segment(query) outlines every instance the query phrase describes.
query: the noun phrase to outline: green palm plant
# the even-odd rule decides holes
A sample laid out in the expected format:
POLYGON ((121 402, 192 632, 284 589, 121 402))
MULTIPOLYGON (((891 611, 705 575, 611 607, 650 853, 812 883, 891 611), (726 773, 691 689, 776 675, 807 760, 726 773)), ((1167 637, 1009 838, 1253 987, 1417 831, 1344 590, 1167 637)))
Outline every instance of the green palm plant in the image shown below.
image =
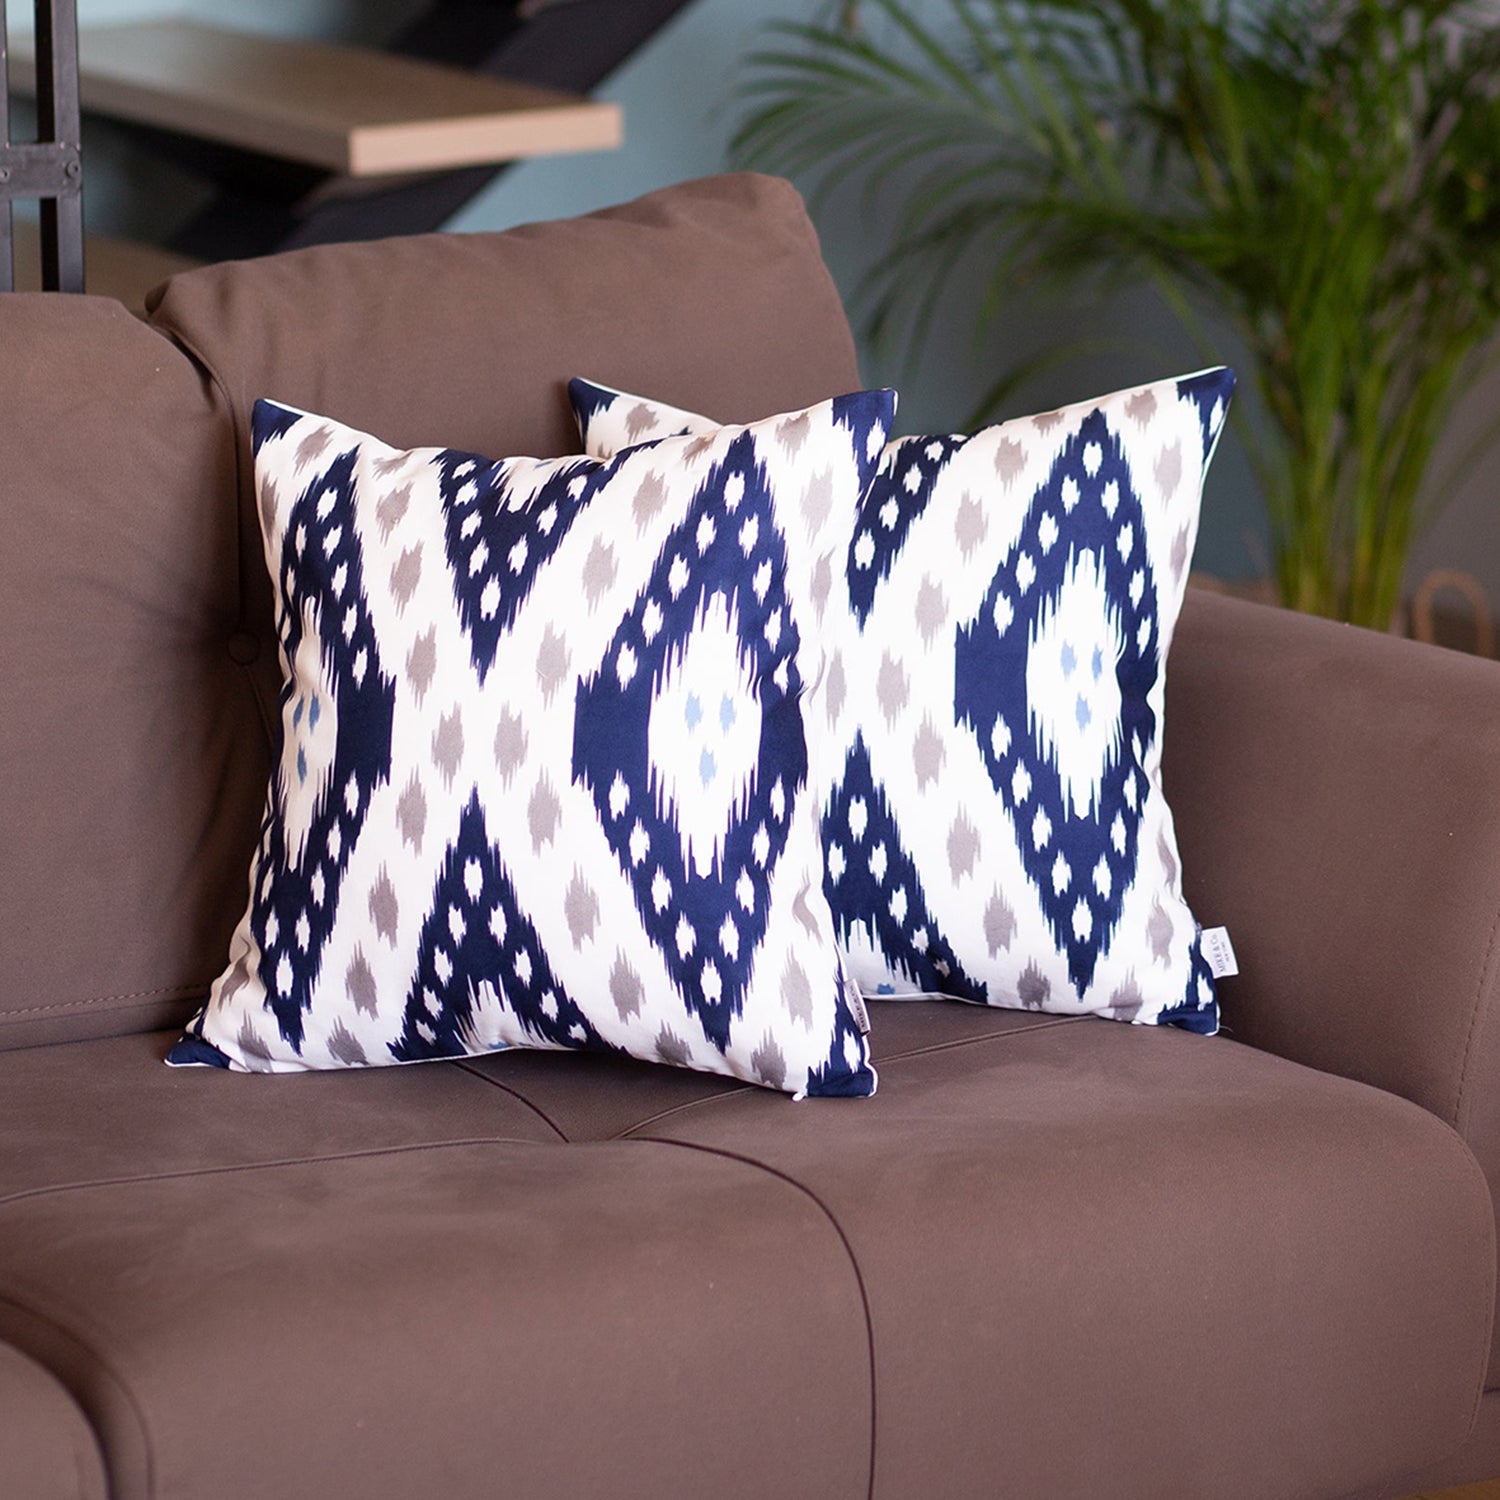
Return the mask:
POLYGON ((1064 289, 1088 274, 1147 276, 1200 339, 1205 310, 1228 322, 1247 351, 1264 418, 1246 440, 1268 513, 1278 591, 1288 605, 1386 628, 1399 604, 1408 551, 1455 482, 1435 486, 1429 460, 1456 401, 1487 360, 1500 310, 1500 26, 1470 0, 849 0, 819 23, 784 23, 746 65, 749 111, 735 139, 738 159, 818 182, 860 183, 891 233, 868 285, 875 326, 925 331, 957 266, 979 257, 988 268, 981 312, 990 317, 1032 284, 1064 289))

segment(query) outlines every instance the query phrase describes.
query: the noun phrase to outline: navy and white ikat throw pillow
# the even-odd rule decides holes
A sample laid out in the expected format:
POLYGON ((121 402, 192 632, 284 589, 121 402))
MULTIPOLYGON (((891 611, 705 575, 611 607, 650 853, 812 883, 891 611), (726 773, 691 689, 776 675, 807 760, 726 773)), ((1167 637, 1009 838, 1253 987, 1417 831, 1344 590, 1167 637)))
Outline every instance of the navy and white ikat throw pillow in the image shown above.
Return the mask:
POLYGON ((862 392, 779 417, 600 459, 500 460, 433 448, 402 452, 331 420, 264 401, 254 408, 255 475, 268 564, 276 587, 284 674, 281 737, 246 909, 225 970, 169 1060, 273 1071, 411 1062, 518 1046, 603 1050, 725 1074, 799 1095, 867 1095, 875 1089, 857 991, 847 982, 823 889, 818 803, 807 791, 825 673, 822 646, 837 525, 872 478, 893 418, 894 394, 862 392))
MULTIPOLYGON (((825 886, 850 972, 866 995, 944 994, 983 1003, 1216 1031, 1218 1007, 1197 924, 1183 896, 1173 819, 1160 782, 1165 666, 1196 536, 1201 489, 1233 393, 1234 372, 1219 367, 957 436, 904 437, 889 443, 872 486, 845 516, 842 568, 829 611, 828 678, 820 705, 831 750, 819 796, 826 856, 825 886)), ((674 433, 714 431, 711 419, 579 379, 570 389, 587 452, 603 456, 674 433)))

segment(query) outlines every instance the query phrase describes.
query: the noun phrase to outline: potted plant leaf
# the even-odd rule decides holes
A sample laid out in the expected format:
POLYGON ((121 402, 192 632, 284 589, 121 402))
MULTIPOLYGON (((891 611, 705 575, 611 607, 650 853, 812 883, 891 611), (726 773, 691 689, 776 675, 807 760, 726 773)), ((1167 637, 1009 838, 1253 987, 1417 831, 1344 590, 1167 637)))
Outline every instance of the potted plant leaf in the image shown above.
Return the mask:
POLYGON ((735 140, 739 159, 806 179, 858 183, 882 209, 890 240, 870 275, 876 324, 907 318, 920 334, 956 265, 980 256, 988 268, 982 311, 991 318, 1035 284, 1066 290, 1089 275, 1148 277, 1191 328, 1208 312, 1233 329, 1246 352, 1263 419, 1247 443, 1268 513, 1277 589, 1285 604, 1385 629, 1393 619, 1411 546, 1459 475, 1441 485, 1429 471, 1435 445, 1457 401, 1491 356, 1500 298, 1500 13, 1463 0, 848 0, 819 23, 784 23, 746 66, 750 110, 735 140))

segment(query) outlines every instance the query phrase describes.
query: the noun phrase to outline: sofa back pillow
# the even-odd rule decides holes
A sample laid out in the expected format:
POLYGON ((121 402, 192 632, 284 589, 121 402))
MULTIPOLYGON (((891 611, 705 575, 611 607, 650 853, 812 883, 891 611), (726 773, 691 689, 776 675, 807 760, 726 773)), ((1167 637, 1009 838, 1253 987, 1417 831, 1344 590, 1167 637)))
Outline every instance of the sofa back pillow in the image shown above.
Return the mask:
MULTIPOLYGON (((827 893, 853 977, 867 995, 945 994, 976 1002, 1217 1030, 1213 976, 1181 884, 1181 863, 1160 773, 1166 661, 1197 530, 1201 486, 1232 396, 1234 373, 1221 367, 986 428, 969 436, 899 437, 887 447, 876 479, 844 522, 847 548, 828 621, 830 777, 822 792, 827 893)), ((569 387, 587 452, 606 455, 674 433, 713 431, 710 418, 576 378, 569 387)))
MULTIPOLYGON (((251 411, 261 396, 324 414, 400 447, 441 446, 482 453, 551 457, 577 451, 565 382, 579 367, 603 371, 672 399, 735 410, 747 421, 810 405, 860 384, 850 329, 800 196, 788 183, 758 174, 735 174, 684 183, 581 218, 525 225, 500 233, 440 234, 313 247, 258 260, 206 267, 174 277, 155 298, 147 316, 199 357, 228 403, 235 423, 248 548, 259 553, 253 511, 251 411)), ((274 652, 268 588, 254 597, 256 629, 274 652)))
POLYGON ((188 357, 106 298, 10 293, 0 299, 0 487, 5 529, 0 548, 0 1049, 180 1025, 214 976, 243 895, 243 870, 253 845, 268 764, 267 737, 252 684, 254 644, 238 634, 239 548, 235 522, 233 434, 225 411, 188 357))

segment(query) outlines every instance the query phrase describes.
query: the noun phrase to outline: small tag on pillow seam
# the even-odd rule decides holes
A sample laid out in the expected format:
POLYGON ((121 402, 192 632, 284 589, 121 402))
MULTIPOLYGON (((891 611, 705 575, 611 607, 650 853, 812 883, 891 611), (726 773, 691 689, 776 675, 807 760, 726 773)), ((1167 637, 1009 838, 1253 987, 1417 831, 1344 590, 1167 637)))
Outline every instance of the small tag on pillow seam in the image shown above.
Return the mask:
POLYGON ((842 979, 844 1000, 853 1017, 862 1036, 869 1034, 871 1027, 868 1011, 858 987, 846 974, 842 979))
POLYGON ((1214 978, 1218 979, 1235 976, 1239 973, 1237 961, 1227 928, 1221 926, 1203 929, 1200 934, 1202 951, 1214 978))

